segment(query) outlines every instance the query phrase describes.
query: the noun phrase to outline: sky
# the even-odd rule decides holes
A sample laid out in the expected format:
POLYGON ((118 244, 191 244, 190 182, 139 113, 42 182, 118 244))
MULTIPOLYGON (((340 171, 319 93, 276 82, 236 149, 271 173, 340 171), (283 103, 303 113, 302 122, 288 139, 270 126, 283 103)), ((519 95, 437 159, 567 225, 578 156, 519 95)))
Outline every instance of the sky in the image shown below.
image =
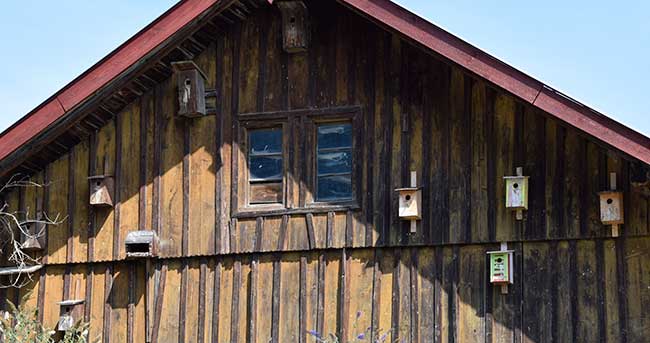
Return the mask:
MULTIPOLYGON (((609 1, 597 0, 555 0, 537 1, 505 0, 396 0, 403 6, 496 57, 595 109, 649 136, 650 126, 646 80, 650 80, 650 22, 648 15, 650 2, 630 0, 609 1)), ((175 0, 110 0, 99 1, 77 0, 48 1, 38 0, 4 0, 0 14, 0 92, 0 131, 5 129, 106 55, 174 4, 175 0)))

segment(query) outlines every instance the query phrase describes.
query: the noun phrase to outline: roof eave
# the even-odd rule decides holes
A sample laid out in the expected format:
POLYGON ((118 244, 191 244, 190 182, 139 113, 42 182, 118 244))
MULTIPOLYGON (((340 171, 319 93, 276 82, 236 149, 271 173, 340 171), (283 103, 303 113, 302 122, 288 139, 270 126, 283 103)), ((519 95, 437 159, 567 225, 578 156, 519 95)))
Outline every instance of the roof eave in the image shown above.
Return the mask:
POLYGON ((528 75, 501 61, 400 6, 388 0, 337 0, 341 3, 381 25, 399 33, 420 45, 438 54, 499 87, 537 108, 596 138, 630 156, 650 166, 650 138, 566 96, 528 75))

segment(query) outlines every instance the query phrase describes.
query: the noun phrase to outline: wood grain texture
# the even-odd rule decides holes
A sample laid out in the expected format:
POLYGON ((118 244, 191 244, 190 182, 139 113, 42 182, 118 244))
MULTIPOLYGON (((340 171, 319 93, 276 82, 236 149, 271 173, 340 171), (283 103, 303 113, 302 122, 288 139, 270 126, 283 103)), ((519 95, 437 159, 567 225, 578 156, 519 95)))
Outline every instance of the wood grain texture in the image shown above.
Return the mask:
POLYGON ((636 160, 523 103, 491 83, 422 50, 396 34, 380 29, 334 2, 308 2, 314 21, 311 47, 306 53, 286 54, 281 47, 280 14, 269 5, 239 8, 240 13, 251 11, 243 21, 230 14, 231 25, 213 25, 214 36, 199 56, 186 56, 187 46, 174 52, 194 61, 205 71, 214 109, 209 116, 188 120, 176 118, 177 96, 173 74, 123 109, 92 135, 34 177, 50 185, 42 189, 27 189, 6 199, 13 208, 17 200, 29 217, 44 208, 50 216, 60 213, 70 221, 48 228, 44 270, 24 289, 0 291, 1 298, 15 299, 33 288, 37 293, 29 299, 47 324, 54 324, 58 315, 57 301, 76 292, 88 302, 84 315, 91 323, 90 335, 105 341, 202 342, 312 342, 311 329, 322 335, 341 334, 349 341, 370 327, 369 336, 409 342, 466 342, 639 341, 647 336, 648 270, 648 202, 641 188, 632 184, 636 160), (244 138, 240 133, 244 120, 264 124, 279 120, 286 124, 287 181, 282 189, 286 209, 241 211, 246 202, 243 177, 248 171, 244 138), (314 122, 341 119, 355 110, 354 187, 358 200, 353 204, 314 202, 314 122), (596 194, 606 188, 608 173, 617 172, 619 188, 625 192, 626 218, 622 238, 611 239, 609 229, 600 223, 596 194), (125 234, 135 229, 156 230, 160 239, 160 257, 145 277, 145 261, 123 261, 125 234), (396 188, 407 185, 410 170, 416 170, 423 193, 423 217, 413 235, 398 215, 396 188), (502 240, 515 250, 515 280, 506 295, 488 281, 486 251, 496 250, 502 240), (523 221, 516 221, 513 212, 504 207, 504 178, 521 166, 530 177, 530 202, 523 221), (119 208, 89 208, 87 174, 118 175, 115 193, 119 208))

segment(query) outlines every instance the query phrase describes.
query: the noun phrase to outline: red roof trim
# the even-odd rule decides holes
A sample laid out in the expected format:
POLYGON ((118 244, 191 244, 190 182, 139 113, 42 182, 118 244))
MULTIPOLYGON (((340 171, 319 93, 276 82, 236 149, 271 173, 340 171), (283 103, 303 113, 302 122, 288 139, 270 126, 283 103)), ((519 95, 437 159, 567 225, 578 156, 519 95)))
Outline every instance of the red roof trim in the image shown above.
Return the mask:
MULTIPOLYGON (((337 0, 419 43, 491 82, 536 107, 650 165, 650 138, 643 135, 595 111, 558 93, 542 83, 506 64, 388 0, 337 0)), ((4 159, 19 147, 35 137, 70 110, 84 101, 188 23, 220 0, 185 0, 176 5, 109 55, 65 87, 0 135, 0 160, 4 159)))
POLYGON ((173 7, 114 51, 23 118, 0 135, 0 160, 5 158, 19 147, 33 138, 61 117, 68 111, 81 103, 132 65, 180 29, 220 0, 187 0, 179 3, 173 7))
POLYGON ((396 4, 386 0, 337 0, 396 31, 480 76, 536 107, 595 137, 633 157, 650 165, 650 138, 643 135, 555 91, 541 82, 508 65, 396 4))

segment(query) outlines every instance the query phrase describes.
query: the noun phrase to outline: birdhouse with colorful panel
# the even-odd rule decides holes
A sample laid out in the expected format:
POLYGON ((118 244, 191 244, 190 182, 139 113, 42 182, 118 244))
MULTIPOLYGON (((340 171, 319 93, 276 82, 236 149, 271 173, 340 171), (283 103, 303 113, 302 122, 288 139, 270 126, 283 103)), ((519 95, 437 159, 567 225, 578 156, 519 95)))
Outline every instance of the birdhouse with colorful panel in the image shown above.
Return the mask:
POLYGON ((58 303, 60 307, 60 315, 57 327, 57 330, 61 332, 66 331, 70 329, 78 322, 83 319, 84 311, 84 300, 66 300, 58 303))
POLYGON ((503 250, 501 251, 496 251, 488 252, 489 257, 490 261, 490 282, 494 284, 506 284, 513 283, 513 277, 512 273, 513 269, 513 250, 503 250))
POLYGON ((113 198, 114 184, 113 177, 108 175, 98 175, 96 176, 92 176, 88 178, 90 183, 90 205, 98 207, 113 206, 113 198))
POLYGON ((205 83, 207 77, 193 61, 181 61, 172 63, 177 79, 178 101, 179 103, 178 116, 192 118, 206 116, 205 83))
POLYGON ((282 27, 283 49, 288 53, 294 53, 303 52, 308 49, 310 38, 309 16, 307 8, 303 1, 280 1, 276 3, 282 15, 282 27))

